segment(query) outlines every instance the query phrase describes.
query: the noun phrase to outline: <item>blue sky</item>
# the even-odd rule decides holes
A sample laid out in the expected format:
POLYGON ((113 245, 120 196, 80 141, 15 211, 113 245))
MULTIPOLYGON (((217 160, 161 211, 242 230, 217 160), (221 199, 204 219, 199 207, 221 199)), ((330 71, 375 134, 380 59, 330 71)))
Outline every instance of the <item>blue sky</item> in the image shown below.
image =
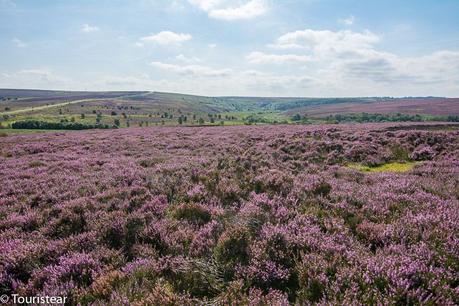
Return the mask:
POLYGON ((406 0, 402 1, 324 0, 112 0, 54 0, 0 0, 0 87, 81 90, 142 90, 165 91, 208 95, 305 96, 459 96, 459 0, 406 0))

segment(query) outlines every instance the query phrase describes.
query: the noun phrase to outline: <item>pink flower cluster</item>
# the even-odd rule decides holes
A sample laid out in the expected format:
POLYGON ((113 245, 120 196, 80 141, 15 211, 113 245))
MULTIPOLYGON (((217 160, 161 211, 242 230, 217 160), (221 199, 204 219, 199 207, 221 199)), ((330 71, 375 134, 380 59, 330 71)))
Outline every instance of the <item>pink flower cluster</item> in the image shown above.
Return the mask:
POLYGON ((67 295, 70 305, 194 305, 198 304, 233 305, 336 305, 419 305, 458 305, 459 298, 459 130, 413 130, 409 125, 377 124, 356 125, 203 127, 199 128, 155 128, 73 132, 10 136, 0 138, 0 294, 45 295, 67 295), (407 162, 418 161, 412 170, 402 173, 364 172, 348 167, 348 163, 361 163, 370 167, 392 162, 407 162))

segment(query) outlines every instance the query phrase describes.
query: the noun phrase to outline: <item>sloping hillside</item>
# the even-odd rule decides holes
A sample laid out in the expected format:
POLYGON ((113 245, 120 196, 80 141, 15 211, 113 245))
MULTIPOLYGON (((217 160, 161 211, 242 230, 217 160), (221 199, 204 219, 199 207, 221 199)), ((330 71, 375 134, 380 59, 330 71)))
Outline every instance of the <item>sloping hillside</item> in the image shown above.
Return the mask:
MULTIPOLYGON (((235 125, 247 123, 288 123, 296 116, 302 118, 306 115, 308 119, 317 122, 330 115, 363 113, 423 115, 422 120, 433 120, 429 117, 436 116, 434 120, 442 120, 446 116, 459 116, 459 99, 437 98, 428 97, 422 98, 385 98, 381 97, 339 98, 263 97, 212 97, 170 93, 142 91, 128 91, 100 92, 0 89, 0 125, 9 126, 14 122, 24 120, 35 120, 53 122, 78 122, 86 124, 94 124, 99 123, 111 125, 116 124, 121 127, 159 125, 235 125)), ((412 121, 419 121, 417 115, 412 121)))

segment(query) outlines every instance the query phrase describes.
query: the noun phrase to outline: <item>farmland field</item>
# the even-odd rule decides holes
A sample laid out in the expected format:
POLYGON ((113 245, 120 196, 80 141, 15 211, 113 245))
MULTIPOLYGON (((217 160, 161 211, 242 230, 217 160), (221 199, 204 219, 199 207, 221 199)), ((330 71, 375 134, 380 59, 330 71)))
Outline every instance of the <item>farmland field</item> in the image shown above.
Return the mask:
POLYGON ((183 127, 157 127, 9 135, 0 138, 0 294, 45 295, 65 295, 70 305, 154 305, 242 304, 259 305, 317 304, 328 305, 457 305, 459 301, 459 129, 441 124, 376 123, 372 124, 183 127))

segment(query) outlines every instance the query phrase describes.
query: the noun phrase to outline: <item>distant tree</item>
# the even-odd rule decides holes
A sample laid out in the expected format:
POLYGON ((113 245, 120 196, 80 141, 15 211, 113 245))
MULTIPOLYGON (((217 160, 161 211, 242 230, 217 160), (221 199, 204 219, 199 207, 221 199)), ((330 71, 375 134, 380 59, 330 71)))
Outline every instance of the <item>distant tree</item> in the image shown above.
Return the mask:
POLYGON ((59 112, 59 115, 63 115, 61 114, 63 113, 61 107, 58 112, 59 112))
POLYGON ((193 114, 193 120, 196 120, 196 114, 193 114))
POLYGON ((114 111, 111 111, 111 116, 115 116, 118 114, 114 111))
POLYGON ((95 110, 93 110, 92 113, 95 114, 98 112, 95 110))
POLYGON ((301 116, 300 114, 295 114, 292 118, 293 121, 300 121, 302 117, 301 116))
POLYGON ((211 117, 210 119, 210 123, 215 123, 215 121, 214 117, 211 117))
POLYGON ((183 121, 182 117, 178 117, 178 122, 181 126, 183 122, 183 121))
POLYGON ((199 124, 202 125, 205 123, 204 119, 203 118, 199 118, 199 124))
POLYGON ((111 127, 107 125, 91 125, 74 122, 63 121, 65 120, 64 118, 62 122, 49 122, 32 120, 26 121, 17 121, 13 123, 11 127, 14 129, 42 129, 65 130, 77 130, 90 129, 99 128, 106 129, 111 127))
POLYGON ((71 117, 70 121, 73 122, 75 122, 75 117, 71 117))
POLYGON ((5 107, 5 111, 9 111, 11 109, 9 107, 5 107))
POLYGON ((114 125, 118 127, 120 127, 120 121, 117 117, 115 120, 114 118, 114 125))
POLYGON ((96 118, 96 122, 98 125, 101 121, 102 116, 99 112, 99 114, 97 114, 96 118))
POLYGON ((85 115, 83 112, 80 116, 81 119, 85 119, 85 115))
POLYGON ((126 121, 126 126, 129 127, 130 127, 130 122, 128 121, 126 121))

